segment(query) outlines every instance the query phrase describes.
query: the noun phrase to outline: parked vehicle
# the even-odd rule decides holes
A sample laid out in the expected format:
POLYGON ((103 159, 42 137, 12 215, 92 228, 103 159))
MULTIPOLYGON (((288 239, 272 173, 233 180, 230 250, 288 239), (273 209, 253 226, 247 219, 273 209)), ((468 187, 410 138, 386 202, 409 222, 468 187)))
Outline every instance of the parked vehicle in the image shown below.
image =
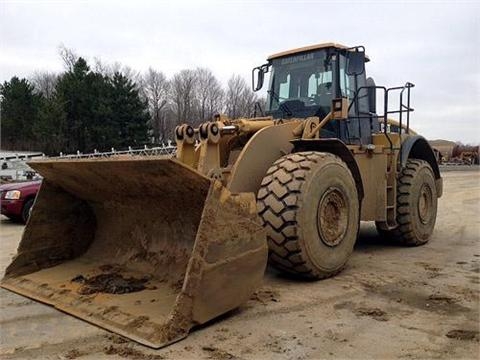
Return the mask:
POLYGON ((0 185, 0 197, 1 209, 0 213, 14 221, 26 223, 29 217, 31 209, 34 203, 37 194, 40 188, 42 182, 40 179, 35 181, 30 181, 6 184, 0 185))

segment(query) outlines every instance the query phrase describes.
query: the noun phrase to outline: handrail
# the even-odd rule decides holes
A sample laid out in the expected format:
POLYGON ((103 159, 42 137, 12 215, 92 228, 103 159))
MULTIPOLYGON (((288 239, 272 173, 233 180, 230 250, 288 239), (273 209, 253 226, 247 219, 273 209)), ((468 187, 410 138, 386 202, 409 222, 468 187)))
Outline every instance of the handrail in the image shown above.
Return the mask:
MULTIPOLYGON (((414 87, 414 84, 407 82, 401 89, 400 93, 399 116, 399 136, 401 140, 403 125, 402 121, 403 119, 403 110, 404 106, 406 108, 407 118, 407 122, 406 133, 409 134, 409 115, 410 111, 414 111, 414 110, 410 108, 410 88, 414 87), (406 90, 407 90, 408 98, 406 107, 403 103, 403 95, 405 91, 406 90)), ((402 163, 402 151, 400 151, 399 158, 399 163, 402 163)), ((400 146, 401 148, 401 143, 400 146)))
MULTIPOLYGON (((384 133, 389 143, 390 147, 390 149, 393 149, 393 143, 390 137, 387 132, 387 126, 388 104, 388 89, 384 86, 360 86, 362 87, 358 88, 352 100, 349 105, 348 110, 348 112, 350 112, 352 105, 356 103, 358 101, 359 93, 360 95, 362 89, 373 89, 377 90, 378 89, 383 90, 384 94, 384 111, 383 115, 384 129, 384 133)), ((358 113, 359 113, 358 108, 357 106, 356 111, 358 113)), ((356 118, 360 118, 359 114, 358 116, 357 114, 356 118)))
MULTIPOLYGON (((410 113, 414 111, 414 109, 410 107, 410 89, 416 86, 412 83, 408 82, 401 86, 387 88, 384 86, 360 86, 355 93, 348 107, 348 111, 349 113, 353 105, 357 103, 360 96, 361 90, 366 89, 379 89, 383 91, 384 95, 384 106, 383 115, 376 115, 383 118, 383 124, 384 128, 383 131, 389 143, 391 149, 393 149, 393 143, 387 131, 388 125, 388 114, 399 114, 399 135, 401 138, 402 129, 409 133, 410 113), (389 96, 391 92, 400 90, 399 98, 400 102, 398 110, 389 110, 389 96), (403 113, 406 112, 407 124, 405 129, 403 125, 403 113), (408 103, 404 104, 404 93, 406 90, 407 102, 408 103)), ((352 117, 357 119, 364 118, 369 118, 372 116, 361 116, 357 105, 356 110, 356 116, 352 117)), ((361 138, 361 128, 359 124, 359 133, 361 138)))

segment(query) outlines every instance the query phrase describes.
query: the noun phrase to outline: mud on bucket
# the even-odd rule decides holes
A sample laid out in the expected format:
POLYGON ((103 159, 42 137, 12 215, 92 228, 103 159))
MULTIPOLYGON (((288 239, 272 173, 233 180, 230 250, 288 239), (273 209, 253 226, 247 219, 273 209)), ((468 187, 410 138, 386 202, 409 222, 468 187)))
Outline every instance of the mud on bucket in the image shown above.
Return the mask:
POLYGON ((193 326, 204 323, 242 304, 261 283, 267 260, 267 248, 264 232, 257 217, 254 194, 245 193, 233 195, 218 182, 209 179, 171 158, 154 157, 150 158, 85 159, 31 162, 31 166, 43 176, 44 180, 19 246, 17 255, 7 269, 1 287, 54 306, 63 311, 152 347, 161 347, 185 337, 193 326))

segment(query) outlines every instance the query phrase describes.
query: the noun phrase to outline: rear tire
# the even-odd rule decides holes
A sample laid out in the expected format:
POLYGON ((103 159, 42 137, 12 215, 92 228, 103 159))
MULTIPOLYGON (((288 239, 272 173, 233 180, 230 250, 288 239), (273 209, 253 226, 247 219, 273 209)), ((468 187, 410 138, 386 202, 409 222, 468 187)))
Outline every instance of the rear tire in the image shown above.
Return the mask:
POLYGON ((21 217, 21 222, 24 222, 22 223, 26 224, 30 216, 30 211, 34 203, 34 199, 30 199, 26 201, 23 207, 21 217))
POLYGON ((283 156, 272 165, 263 180, 257 198, 257 205, 260 216, 267 231, 267 238, 269 249, 269 263, 280 270, 307 278, 318 279, 333 276, 344 267, 352 251, 358 234, 359 224, 359 204, 356 186, 350 171, 345 163, 339 158, 329 153, 311 152, 300 152, 283 156))
POLYGON ((397 182, 397 221, 398 225, 395 229, 386 230, 382 229, 381 224, 377 223, 377 230, 382 237, 386 237, 407 246, 418 246, 427 243, 433 231, 435 224, 437 212, 437 194, 435 184, 435 178, 432 170, 427 161, 415 159, 408 159, 405 168, 403 169, 397 182))

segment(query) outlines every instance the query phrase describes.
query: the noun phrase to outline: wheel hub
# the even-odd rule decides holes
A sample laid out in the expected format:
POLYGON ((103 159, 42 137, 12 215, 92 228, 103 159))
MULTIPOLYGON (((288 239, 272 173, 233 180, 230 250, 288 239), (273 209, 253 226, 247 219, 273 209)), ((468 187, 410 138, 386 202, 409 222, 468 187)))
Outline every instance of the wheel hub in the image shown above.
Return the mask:
POLYGON ((423 184, 420 190, 417 208, 418 208, 418 212, 420 220, 423 224, 427 224, 430 218, 430 210, 432 206, 433 199, 432 198, 432 192, 430 188, 427 184, 423 184))
POLYGON ((348 222, 348 215, 347 202, 343 193, 338 188, 329 188, 322 196, 319 202, 317 212, 317 227, 320 238, 325 244, 332 247, 338 245, 344 237, 347 230, 348 222))

